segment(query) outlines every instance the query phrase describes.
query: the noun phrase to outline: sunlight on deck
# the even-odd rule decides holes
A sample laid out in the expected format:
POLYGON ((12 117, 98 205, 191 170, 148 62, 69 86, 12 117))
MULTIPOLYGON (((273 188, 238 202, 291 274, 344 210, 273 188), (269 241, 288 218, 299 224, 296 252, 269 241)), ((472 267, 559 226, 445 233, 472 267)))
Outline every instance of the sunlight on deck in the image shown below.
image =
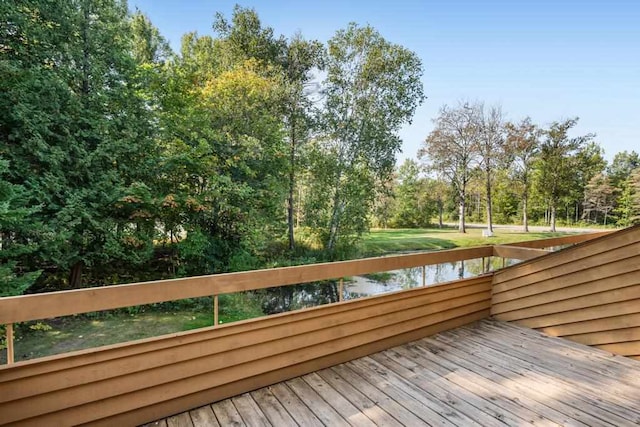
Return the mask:
POLYGON ((155 426, 264 425, 439 425, 492 426, 517 425, 602 425, 631 426, 640 424, 640 389, 636 386, 640 374, 640 363, 565 340, 546 336, 536 331, 493 320, 484 320, 477 323, 445 332, 339 365, 209 405, 150 424, 155 426))

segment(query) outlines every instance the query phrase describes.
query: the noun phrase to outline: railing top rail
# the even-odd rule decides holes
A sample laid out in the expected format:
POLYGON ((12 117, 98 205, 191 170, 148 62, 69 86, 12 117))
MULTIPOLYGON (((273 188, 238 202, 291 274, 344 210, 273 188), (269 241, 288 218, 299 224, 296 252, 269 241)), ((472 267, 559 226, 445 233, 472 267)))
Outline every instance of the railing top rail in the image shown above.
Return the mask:
POLYGON ((525 248, 535 248, 539 249, 543 248, 547 248, 569 244, 574 244, 583 242, 616 232, 617 230, 608 230, 599 232, 575 234, 545 239, 532 240, 507 244, 504 246, 513 246, 525 248))
MULTIPOLYGON (((0 298, 0 324, 6 324, 148 304, 229 293, 312 282, 365 274, 493 256, 495 251, 491 245, 466 248, 344 261, 231 273, 119 285, 0 298)), ((580 235, 541 240, 536 247, 546 247, 586 240, 595 237, 590 235, 580 235)), ((516 246, 526 246, 517 242, 516 246)))

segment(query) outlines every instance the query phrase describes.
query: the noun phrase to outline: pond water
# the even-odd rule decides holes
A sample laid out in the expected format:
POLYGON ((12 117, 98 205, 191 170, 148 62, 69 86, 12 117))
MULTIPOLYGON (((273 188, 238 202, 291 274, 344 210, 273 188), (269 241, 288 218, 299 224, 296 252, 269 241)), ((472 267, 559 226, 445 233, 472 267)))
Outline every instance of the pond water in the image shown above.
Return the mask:
MULTIPOLYGON (((349 299, 380 294, 423 286, 423 267, 415 267, 406 269, 390 271, 386 273, 352 277, 344 285, 345 292, 344 299, 349 299)), ((473 277, 482 274, 483 266, 482 258, 457 262, 425 266, 425 282, 427 286, 435 284, 473 277)), ((488 263, 488 271, 493 271, 503 267, 501 258, 486 259, 488 263)), ((505 266, 516 264, 520 260, 506 259, 505 266)))
MULTIPOLYGON (((262 307, 265 313, 271 314, 320 305, 339 301, 339 292, 338 279, 326 281, 280 287, 270 289, 265 293, 262 307)), ((423 286, 423 267, 411 268, 360 276, 345 277, 343 293, 343 299, 347 300, 376 295, 423 286)), ((477 276, 483 272, 483 259, 474 259, 456 262, 425 266, 425 286, 477 276)), ((486 259, 486 271, 494 271, 503 267, 502 258, 491 258, 486 259)), ((506 259, 504 266, 515 264, 518 260, 506 259)))

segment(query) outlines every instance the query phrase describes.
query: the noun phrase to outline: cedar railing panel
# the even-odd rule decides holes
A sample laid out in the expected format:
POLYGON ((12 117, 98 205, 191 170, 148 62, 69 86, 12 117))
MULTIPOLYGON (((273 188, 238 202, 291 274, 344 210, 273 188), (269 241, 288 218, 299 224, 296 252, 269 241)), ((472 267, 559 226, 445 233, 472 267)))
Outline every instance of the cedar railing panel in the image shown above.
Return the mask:
POLYGON ((570 248, 496 272, 493 277, 492 316, 499 320, 512 321, 520 325, 538 329, 548 334, 562 337, 618 354, 640 359, 640 227, 636 226, 597 238, 570 248))
POLYGON ((17 422, 26 425, 49 425, 94 423, 112 425, 142 423, 281 381, 487 317, 490 309, 491 274, 476 278, 307 309, 280 315, 275 319, 268 317, 212 328, 180 333, 136 343, 123 344, 16 364, 0 372, 0 424, 17 422))

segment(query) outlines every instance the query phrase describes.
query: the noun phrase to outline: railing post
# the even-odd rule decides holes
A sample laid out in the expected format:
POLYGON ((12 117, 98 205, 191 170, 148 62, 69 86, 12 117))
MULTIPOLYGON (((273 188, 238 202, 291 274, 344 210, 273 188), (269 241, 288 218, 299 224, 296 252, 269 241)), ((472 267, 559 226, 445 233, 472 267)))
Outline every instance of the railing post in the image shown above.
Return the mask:
POLYGON ((213 327, 217 327, 219 323, 219 303, 218 296, 217 294, 213 296, 213 327))
POLYGON ((343 301, 344 286, 343 279, 344 278, 340 278, 339 283, 339 301, 343 301))
POLYGON ((426 266, 423 265, 422 268, 422 286, 426 286, 426 266))
POLYGON ((506 262, 505 258, 503 256, 502 258, 502 268, 505 268, 506 262))
POLYGON ((488 272, 486 270, 485 262, 486 264, 486 257, 482 257, 482 272, 484 273, 488 272))
POLYGON ((14 362, 14 337, 13 324, 7 324, 6 327, 7 354, 7 364, 13 364, 14 362))

